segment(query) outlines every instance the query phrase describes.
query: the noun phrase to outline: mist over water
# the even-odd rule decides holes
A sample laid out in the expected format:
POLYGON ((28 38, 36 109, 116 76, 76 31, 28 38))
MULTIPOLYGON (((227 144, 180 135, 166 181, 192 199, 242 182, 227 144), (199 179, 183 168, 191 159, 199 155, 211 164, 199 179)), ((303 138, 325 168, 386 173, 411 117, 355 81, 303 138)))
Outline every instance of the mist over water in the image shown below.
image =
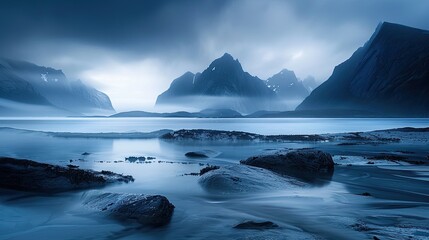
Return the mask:
MULTIPOLYGON (((330 143, 301 142, 295 143, 240 143, 172 142, 156 139, 110 139, 53 137, 43 133, 0 129, 0 151, 3 156, 32 159, 41 162, 61 165, 74 164, 86 169, 107 170, 134 176, 135 183, 108 186, 101 190, 106 192, 160 194, 165 196, 176 206, 172 221, 168 226, 156 229, 141 227, 133 223, 116 221, 84 207, 79 203, 85 191, 47 196, 22 193, 0 194, 0 239, 21 239, 53 237, 66 234, 68 239, 173 239, 229 238, 274 239, 364 239, 367 235, 350 227, 364 219, 375 226, 395 226, 405 223, 421 226, 428 219, 424 216, 429 210, 425 197, 429 195, 426 188, 429 170, 425 165, 416 169, 411 166, 392 166, 382 167, 360 166, 353 167, 337 166, 331 181, 327 184, 307 188, 289 189, 226 195, 207 192, 198 182, 199 177, 184 175, 198 171, 208 164, 222 166, 234 164, 250 156, 282 149, 315 148, 329 151, 333 154, 357 155, 370 152, 395 151, 404 148, 400 143, 377 146, 346 146, 340 150, 330 143), (256 230, 237 230, 231 227, 245 220, 274 221, 280 228, 262 231, 256 230), (216 154, 207 159, 191 159, 184 156, 187 151, 209 150, 216 154), (131 163, 124 160, 130 156, 151 156, 157 159, 144 163, 131 163), (366 191, 370 192, 378 198, 370 198, 356 195, 366 191), (414 194, 405 194, 411 185, 414 194), (91 154, 82 156, 83 151, 91 154), (396 218, 402 214, 402 220, 396 218)), ((319 133, 326 132, 358 131, 382 128, 429 125, 425 119, 265 119, 247 119, 243 120, 231 119, 127 119, 30 119, 0 120, 0 126, 47 131, 100 132, 150 131, 163 128, 190 128, 233 129, 268 134, 312 133, 317 128, 319 133)), ((414 146, 413 151, 422 152, 425 148, 425 144, 414 146)), ((421 232, 422 239, 428 236, 429 232, 421 232)), ((415 234, 411 228, 410 234, 415 234)), ((372 230, 375 235, 378 230, 372 230)))

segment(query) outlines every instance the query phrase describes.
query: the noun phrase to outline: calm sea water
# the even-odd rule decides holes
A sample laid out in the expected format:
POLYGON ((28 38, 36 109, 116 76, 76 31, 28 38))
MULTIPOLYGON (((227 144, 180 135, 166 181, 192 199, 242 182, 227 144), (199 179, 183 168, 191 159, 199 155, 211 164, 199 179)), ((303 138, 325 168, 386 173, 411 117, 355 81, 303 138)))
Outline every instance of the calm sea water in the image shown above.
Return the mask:
MULTIPOLYGON (((275 149, 313 147, 326 149, 333 154, 357 155, 368 152, 381 152, 402 150, 427 151, 425 146, 404 146, 397 144, 374 146, 348 146, 340 147, 326 143, 219 143, 189 142, 185 143, 164 141, 157 139, 88 139, 52 137, 46 134, 0 129, 0 156, 24 158, 61 165, 74 164, 86 169, 105 170, 132 175, 137 180, 133 183, 109 186, 102 191, 129 193, 163 194, 176 206, 171 224, 159 229, 143 229, 137 224, 119 222, 82 207, 80 198, 83 192, 59 194, 52 196, 27 195, 11 196, 0 191, 0 239, 369 239, 375 235, 388 239, 399 239, 385 235, 385 226, 396 237, 394 226, 408 226, 398 231, 407 231, 417 239, 427 239, 429 232, 420 227, 429 225, 429 207, 426 200, 429 193, 427 189, 429 170, 428 166, 392 166, 388 168, 380 166, 337 166, 330 184, 318 187, 244 194, 235 197, 217 195, 206 191, 198 182, 199 176, 186 176, 187 173, 198 172, 205 164, 218 165, 238 164, 241 159, 275 149), (266 231, 233 229, 234 225, 245 220, 274 221, 281 228, 266 231), (187 151, 210 150, 218 154, 207 159, 190 159, 184 156, 187 151), (150 163, 138 164, 123 161, 127 156, 152 156, 157 158, 150 163), (358 232, 350 226, 360 222, 377 225, 369 232, 358 232), (369 191, 375 197, 363 197, 356 194, 369 191), (90 152, 90 156, 83 156, 82 152, 90 152)), ((200 128, 247 131, 263 134, 287 134, 328 133, 371 130, 404 127, 429 127, 428 119, 221 119, 123 118, 108 119, 102 118, 28 118, 12 119, 0 118, 0 127, 7 127, 45 131, 96 132, 121 132, 136 131, 147 132, 163 129, 191 129, 200 128)))
POLYGON ((404 127, 429 127, 429 119, 399 118, 391 118, 387 119, 379 118, 295 118, 233 119, 171 118, 13 118, 0 118, 0 127, 10 127, 23 129, 47 131, 88 132, 127 132, 131 131, 148 132, 163 129, 205 129, 228 130, 243 131, 264 134, 309 134, 332 133, 360 131, 366 131, 404 127))

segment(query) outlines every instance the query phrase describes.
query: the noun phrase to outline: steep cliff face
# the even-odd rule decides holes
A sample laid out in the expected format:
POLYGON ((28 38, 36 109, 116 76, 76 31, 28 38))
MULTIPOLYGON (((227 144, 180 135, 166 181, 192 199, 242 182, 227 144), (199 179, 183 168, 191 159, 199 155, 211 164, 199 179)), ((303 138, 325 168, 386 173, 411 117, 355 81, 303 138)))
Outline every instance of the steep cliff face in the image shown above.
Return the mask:
POLYGON ((298 106, 296 110, 326 110, 328 115, 330 110, 357 110, 370 111, 380 115, 399 116, 429 116, 429 78, 429 31, 422 30, 391 23, 381 23, 369 41, 355 52, 349 59, 336 67, 331 77, 314 91, 298 106))
POLYGON ((95 89, 84 84, 80 80, 75 81, 69 80, 62 71, 47 67, 38 66, 28 62, 5 59, 0 60, 0 80, 2 84, 0 88, 0 98, 18 102, 19 103, 48 105, 61 110, 77 114, 87 114, 104 112, 107 113, 113 113, 114 111, 109 97, 105 94, 95 89))

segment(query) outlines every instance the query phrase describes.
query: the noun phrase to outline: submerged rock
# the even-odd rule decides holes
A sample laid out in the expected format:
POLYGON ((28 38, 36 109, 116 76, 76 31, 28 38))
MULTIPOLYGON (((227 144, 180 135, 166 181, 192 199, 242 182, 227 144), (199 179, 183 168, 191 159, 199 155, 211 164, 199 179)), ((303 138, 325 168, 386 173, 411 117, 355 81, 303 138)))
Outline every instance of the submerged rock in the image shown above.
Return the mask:
POLYGON ((191 152, 187 152, 185 155, 186 157, 191 158, 206 158, 210 157, 208 156, 202 151, 193 151, 191 152))
POLYGON ((134 220, 143 225, 158 226, 162 226, 168 224, 170 221, 175 207, 169 201, 166 197, 159 195, 130 194, 112 193, 103 193, 92 191, 83 195, 83 204, 88 207, 108 214, 113 217, 124 220, 134 220))
POLYGON ((244 222, 243 222, 234 226, 234 228, 239 229, 252 229, 261 230, 277 228, 279 227, 278 225, 270 221, 257 222, 253 221, 246 221, 244 222))
POLYGON ((292 177, 283 177, 265 169, 241 165, 232 165, 228 166, 224 166, 207 172, 202 175, 199 180, 200 185, 207 191, 217 193, 237 193, 244 192, 265 191, 296 188, 306 186, 306 184, 292 177))
POLYGON ((108 184, 122 182, 127 183, 134 180, 132 176, 126 176, 108 171, 103 171, 99 172, 91 170, 84 170, 72 167, 65 167, 31 161, 32 160, 8 158, 2 157, 0 160, 0 187, 10 189, 24 191, 41 192, 50 193, 68 191, 72 190, 102 187, 108 184))
POLYGON ((200 151, 194 151, 188 152, 184 155, 187 157, 190 158, 204 158, 215 157, 221 153, 216 151, 210 150, 198 150, 200 151))
POLYGON ((306 181, 313 182, 321 178, 326 179, 331 179, 334 171, 334 162, 330 154, 321 151, 310 149, 302 149, 287 152, 283 151, 275 152, 277 153, 251 157, 245 160, 239 162, 243 164, 267 169, 280 174, 299 178, 306 181))

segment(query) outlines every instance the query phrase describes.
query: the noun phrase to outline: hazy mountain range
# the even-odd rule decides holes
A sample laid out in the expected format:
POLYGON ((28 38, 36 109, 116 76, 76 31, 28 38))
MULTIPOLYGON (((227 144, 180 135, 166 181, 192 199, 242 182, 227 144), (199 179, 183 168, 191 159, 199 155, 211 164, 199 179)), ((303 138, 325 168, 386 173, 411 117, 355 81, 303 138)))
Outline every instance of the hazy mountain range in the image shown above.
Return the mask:
MULTIPOLYGON (((300 81, 292 71, 285 69, 264 81, 244 71, 239 61, 227 53, 215 60, 202 73, 187 72, 173 81, 168 89, 157 97, 156 107, 170 107, 175 110, 168 113, 153 113, 137 111, 117 114, 113 117, 153 116, 158 117, 240 117, 244 115, 250 117, 419 117, 429 117, 429 31, 422 30, 391 23, 381 23, 368 42, 360 48, 347 60, 336 67, 329 79, 319 86, 313 78, 309 77, 300 81)), ((47 67, 43 67, 27 62, 5 59, 0 59, 0 110, 2 115, 61 115, 98 114, 109 115, 115 111, 107 95, 78 81, 69 80, 62 71, 47 67)))
POLYGON ((8 59, 0 59, 0 101, 1 115, 12 115, 16 116, 35 115, 57 115, 61 116, 70 115, 93 114, 109 114, 115 113, 110 100, 107 95, 93 88, 86 85, 78 80, 69 80, 62 71, 47 67, 40 66, 27 62, 8 59))
POLYGON ((293 108, 303 100, 309 93, 308 89, 303 85, 303 82, 298 80, 293 72, 285 69, 272 77, 265 81, 244 71, 239 61, 226 52, 223 56, 215 60, 201 73, 195 73, 187 72, 172 82, 168 90, 157 97, 156 106, 171 106, 176 109, 191 108, 197 109, 216 108, 227 108, 244 113, 248 113, 260 110, 285 110, 293 108))

